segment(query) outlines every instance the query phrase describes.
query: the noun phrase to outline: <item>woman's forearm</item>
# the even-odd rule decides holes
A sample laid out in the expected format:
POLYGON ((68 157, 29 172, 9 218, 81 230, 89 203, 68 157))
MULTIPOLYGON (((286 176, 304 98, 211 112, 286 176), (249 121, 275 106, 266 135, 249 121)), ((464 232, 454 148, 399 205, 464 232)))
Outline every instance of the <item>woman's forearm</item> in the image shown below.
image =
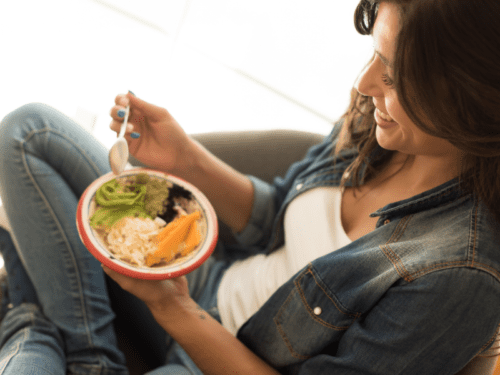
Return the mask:
POLYGON ((204 374, 253 374, 280 374, 278 372, 251 351, 235 337, 228 332, 225 328, 192 300, 190 298, 189 303, 185 303, 176 310, 175 316, 157 310, 151 309, 157 321, 183 348, 204 374))
POLYGON ((236 232, 240 232, 246 225, 251 215, 253 200, 253 186, 248 177, 235 170, 212 154, 200 144, 193 140, 191 154, 190 168, 173 172, 178 176, 187 180, 203 192, 214 207, 220 220, 221 220, 236 232))

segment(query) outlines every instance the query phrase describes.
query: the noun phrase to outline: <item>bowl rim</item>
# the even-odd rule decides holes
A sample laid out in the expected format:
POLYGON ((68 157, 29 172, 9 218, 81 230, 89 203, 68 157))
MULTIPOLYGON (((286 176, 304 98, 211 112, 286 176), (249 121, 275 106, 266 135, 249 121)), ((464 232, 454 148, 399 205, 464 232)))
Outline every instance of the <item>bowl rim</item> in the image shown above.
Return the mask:
POLYGON ((168 279, 182 276, 196 269, 208 259, 213 252, 216 246, 218 238, 218 223, 215 211, 211 204, 204 194, 192 184, 178 177, 168 173, 148 168, 134 168, 124 171, 121 175, 116 175, 112 172, 102 175, 91 183, 85 190, 81 196, 78 203, 76 216, 77 228, 80 238, 87 249, 97 260, 107 267, 121 274, 134 278, 152 280, 157 280, 168 279), (166 179, 183 187, 190 191, 203 209, 207 224, 207 234, 203 245, 196 255, 184 262, 165 267, 151 268, 139 268, 122 261, 116 258, 104 248, 94 236, 88 220, 89 208, 93 197, 98 188, 104 183, 113 179, 125 177, 128 175, 134 175, 140 173, 145 173, 166 179))

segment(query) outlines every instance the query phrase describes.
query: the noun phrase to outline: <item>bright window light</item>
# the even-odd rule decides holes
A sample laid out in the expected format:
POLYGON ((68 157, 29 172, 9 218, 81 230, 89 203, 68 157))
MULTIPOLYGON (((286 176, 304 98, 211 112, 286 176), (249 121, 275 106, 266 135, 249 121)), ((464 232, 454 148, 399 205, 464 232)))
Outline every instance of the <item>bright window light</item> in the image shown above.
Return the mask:
POLYGON ((358 35, 353 27, 353 14, 358 0, 341 1, 321 0, 300 1, 280 0, 143 0, 139 2, 131 0, 18 0, 1 3, 0 11, 4 16, 0 28, 3 48, 1 86, 3 91, 0 117, 28 102, 45 102, 78 120, 109 148, 116 136, 109 129, 109 111, 117 94, 131 90, 144 99, 168 109, 188 133, 234 130, 291 129, 328 133, 332 123, 344 112, 348 104, 350 88, 371 54, 371 38, 358 35))

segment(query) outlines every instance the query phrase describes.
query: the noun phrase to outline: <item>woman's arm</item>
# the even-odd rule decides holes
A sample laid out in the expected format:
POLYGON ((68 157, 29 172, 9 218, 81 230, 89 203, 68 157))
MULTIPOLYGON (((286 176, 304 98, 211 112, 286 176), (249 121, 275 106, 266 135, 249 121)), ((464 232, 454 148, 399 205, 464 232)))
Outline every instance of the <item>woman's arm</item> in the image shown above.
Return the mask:
POLYGON ((280 374, 251 351, 191 299, 187 303, 177 308, 176 314, 172 314, 167 311, 159 310, 151 310, 159 323, 177 343, 179 343, 204 374, 263 374, 280 374))
POLYGON ((157 281, 132 279, 117 273, 103 266, 104 271, 118 283, 121 287, 144 301, 157 321, 186 352, 204 374, 263 374, 280 374, 271 367, 226 330, 223 326, 200 307, 189 296, 186 277, 174 279, 157 281))

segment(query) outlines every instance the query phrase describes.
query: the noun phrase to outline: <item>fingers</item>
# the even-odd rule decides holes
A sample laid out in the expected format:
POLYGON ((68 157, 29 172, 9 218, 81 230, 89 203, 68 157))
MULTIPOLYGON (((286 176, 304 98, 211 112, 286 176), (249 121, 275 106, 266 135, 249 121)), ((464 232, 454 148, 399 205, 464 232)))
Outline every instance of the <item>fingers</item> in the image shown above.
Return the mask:
MULTIPOLYGON (((126 107, 130 104, 130 110, 131 114, 129 118, 129 122, 136 123, 134 119, 145 118, 151 121, 157 121, 165 119, 170 119, 171 117, 167 110, 161 107, 154 105, 136 97, 130 90, 128 94, 118 94, 115 99, 115 106, 111 109, 110 114, 112 121, 110 125, 110 129, 118 133, 123 122, 126 107)), ((133 139, 136 139, 140 137, 140 132, 134 132, 134 124, 129 123, 125 134, 133 139)))
MULTIPOLYGON (((112 120, 110 124, 110 129, 118 133, 119 133, 120 130, 124 120, 125 112, 125 108, 124 108, 120 106, 115 106, 111 109, 110 114, 111 118, 112 116, 112 120)), ((131 135, 134 131, 134 126, 132 123, 128 122, 125 135, 131 135)))
POLYGON ((102 268, 105 273, 118 284, 119 284, 121 288, 128 291, 133 288, 134 282, 136 282, 134 279, 130 278, 119 273, 103 265, 102 264, 102 268))
MULTIPOLYGON (((130 102, 129 98, 127 94, 120 94, 115 97, 115 104, 118 106, 123 107, 125 107, 130 104, 128 103, 130 102)), ((131 96, 133 96, 132 94, 131 96)))
MULTIPOLYGON (((129 99, 124 95, 118 95, 115 99, 116 105, 111 108, 110 113, 112 120, 110 124, 110 129, 114 131, 118 134, 120 130, 123 123, 126 111, 126 106, 129 105, 129 99)), ((133 132, 135 129, 133 124, 129 122, 126 129, 125 136, 131 136, 131 138, 136 139, 141 134, 133 132)))
MULTIPOLYGON (((125 136, 131 136, 131 138, 137 138, 139 137, 133 133, 140 134, 135 132, 135 128, 133 124, 129 123, 128 122, 125 134, 125 136)), ((123 121, 112 121, 110 124, 110 129, 116 132, 117 134, 120 131, 123 121)))
POLYGON ((112 107, 110 113, 111 118, 112 117, 113 121, 116 121, 122 124, 125 114, 126 107, 130 104, 130 100, 129 99, 126 95, 122 94, 116 96, 115 101, 115 106, 112 107))
POLYGON ((120 94, 116 96, 115 101, 115 105, 112 109, 110 113, 114 120, 119 121, 119 119, 124 117, 118 116, 120 110, 125 109, 129 104, 131 111, 140 111, 144 115, 150 119, 154 121, 163 119, 166 117, 170 116, 167 110, 161 107, 154 105, 136 97, 136 96, 129 92, 130 93, 124 94, 120 94))
POLYGON ((124 98, 119 98, 119 103, 127 103, 127 99, 130 105, 131 109, 138 110, 140 111, 151 120, 156 121, 163 119, 169 115, 168 111, 161 107, 154 105, 143 100, 138 98, 134 95, 129 92, 124 98))

